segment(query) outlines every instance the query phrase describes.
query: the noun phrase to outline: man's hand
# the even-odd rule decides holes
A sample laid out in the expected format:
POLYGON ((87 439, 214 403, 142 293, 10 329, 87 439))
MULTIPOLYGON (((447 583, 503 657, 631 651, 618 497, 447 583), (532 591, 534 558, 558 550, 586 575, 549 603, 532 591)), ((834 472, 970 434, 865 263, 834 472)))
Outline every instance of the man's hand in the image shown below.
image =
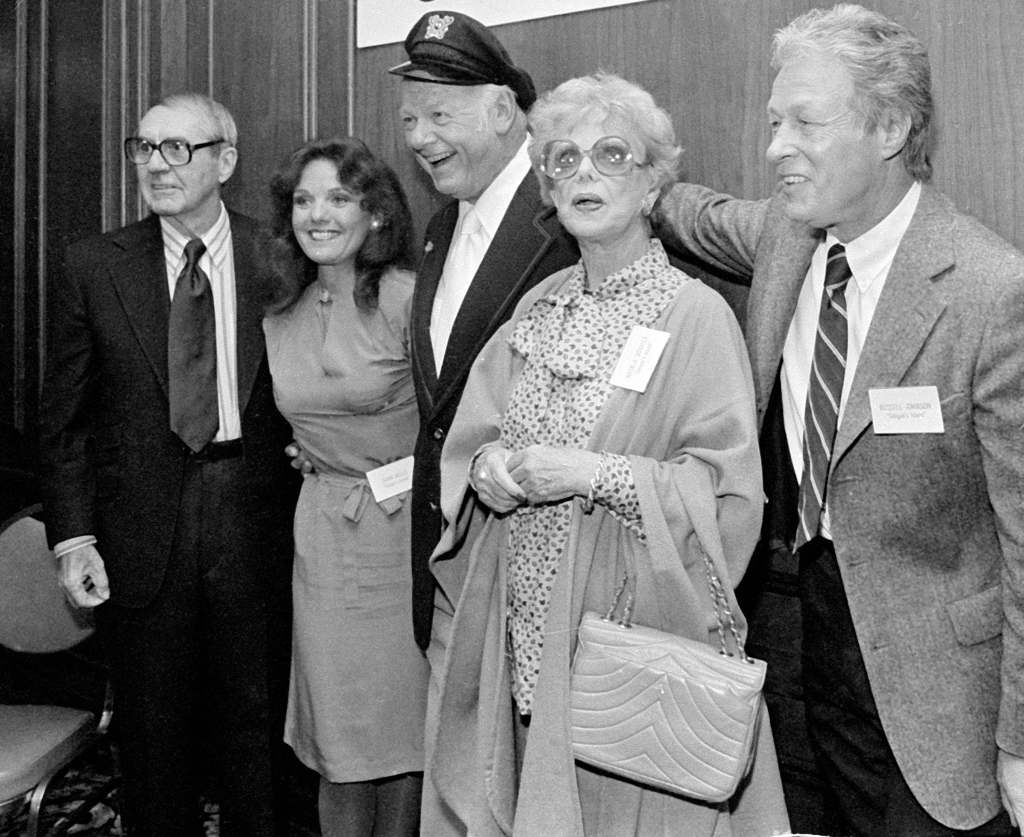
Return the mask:
POLYGON ((68 601, 78 607, 94 607, 106 601, 109 597, 109 585, 103 561, 93 544, 86 544, 60 556, 59 581, 68 601))
POLYGON ((306 452, 299 443, 293 440, 285 449, 285 454, 292 458, 290 464, 292 468, 299 470, 303 475, 315 472, 315 467, 313 463, 306 452))
POLYGON ((1010 816, 1012 824, 1019 827, 1024 823, 1024 758, 999 750, 997 758, 997 779, 1000 789, 1003 804, 1010 816))

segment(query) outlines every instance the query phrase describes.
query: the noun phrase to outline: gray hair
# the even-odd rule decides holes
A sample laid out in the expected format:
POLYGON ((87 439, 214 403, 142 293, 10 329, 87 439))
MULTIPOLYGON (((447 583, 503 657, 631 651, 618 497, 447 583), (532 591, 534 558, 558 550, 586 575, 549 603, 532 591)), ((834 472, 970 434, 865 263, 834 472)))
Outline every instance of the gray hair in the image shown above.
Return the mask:
POLYGON ((854 4, 839 4, 828 10, 812 9, 774 33, 771 66, 777 70, 784 64, 808 52, 823 52, 838 58, 852 78, 854 91, 851 107, 860 115, 867 130, 873 130, 894 114, 909 117, 910 127, 902 155, 903 165, 911 176, 926 183, 933 173, 929 156, 933 107, 929 59, 923 44, 910 30, 878 13, 854 4))
POLYGON ((662 192, 676 180, 681 150, 677 143, 671 118, 665 110, 657 105, 650 93, 614 74, 599 71, 594 74, 571 79, 542 95, 530 110, 528 118, 531 134, 530 155, 545 203, 550 203, 551 180, 540 170, 542 149, 548 141, 564 137, 564 132, 588 116, 595 114, 618 118, 626 122, 643 144, 644 155, 654 171, 656 185, 662 192))
POLYGON ((236 124, 231 114, 225 106, 205 95, 194 92, 182 92, 165 96, 158 104, 165 107, 172 108, 183 107, 198 112, 207 123, 213 135, 211 139, 218 137, 222 138, 229 147, 237 145, 238 134, 236 124))

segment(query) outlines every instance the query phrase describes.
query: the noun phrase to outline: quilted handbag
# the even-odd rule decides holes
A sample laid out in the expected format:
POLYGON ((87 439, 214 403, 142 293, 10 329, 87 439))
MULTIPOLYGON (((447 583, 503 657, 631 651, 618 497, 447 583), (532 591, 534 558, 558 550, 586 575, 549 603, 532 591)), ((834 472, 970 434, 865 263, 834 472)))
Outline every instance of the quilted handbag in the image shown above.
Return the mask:
POLYGON ((747 657, 724 592, 710 559, 704 554, 708 584, 717 611, 720 650, 701 642, 630 623, 631 596, 627 600, 622 618, 613 618, 628 578, 624 578, 605 617, 593 612, 585 613, 581 622, 571 678, 570 723, 575 759, 642 784, 716 804, 731 798, 752 764, 758 732, 766 663, 747 657), (737 653, 727 651, 726 630, 732 635, 737 653))

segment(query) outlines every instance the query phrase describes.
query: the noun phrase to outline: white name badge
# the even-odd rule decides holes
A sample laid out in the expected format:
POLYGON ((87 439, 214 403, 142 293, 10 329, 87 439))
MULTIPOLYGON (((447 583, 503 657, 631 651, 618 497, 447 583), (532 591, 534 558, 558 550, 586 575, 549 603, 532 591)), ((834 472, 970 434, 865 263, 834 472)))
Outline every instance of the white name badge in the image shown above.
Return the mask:
POLYGON ((412 481, 414 456, 407 457, 366 472, 366 478, 376 502, 380 502, 404 492, 410 491, 412 487, 412 481))
POLYGON ((670 333, 639 326, 634 326, 627 340, 610 380, 611 385, 643 393, 670 337, 670 333))
POLYGON ((943 433, 944 428, 937 388, 933 385, 932 386, 906 387, 870 389, 868 393, 874 430, 875 434, 892 434, 913 433, 920 434, 943 433))

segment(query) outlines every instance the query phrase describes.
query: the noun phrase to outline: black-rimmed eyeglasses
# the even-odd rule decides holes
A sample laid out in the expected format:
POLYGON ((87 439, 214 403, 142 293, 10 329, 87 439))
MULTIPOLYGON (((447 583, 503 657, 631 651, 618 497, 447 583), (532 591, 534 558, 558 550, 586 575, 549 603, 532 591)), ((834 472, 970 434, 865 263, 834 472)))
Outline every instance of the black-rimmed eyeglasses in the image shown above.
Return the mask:
POLYGON ((127 160, 137 165, 146 165, 155 151, 159 152, 166 163, 170 166, 184 166, 190 162, 195 151, 224 142, 223 138, 216 139, 196 144, 192 144, 183 139, 175 138, 166 138, 159 143, 155 143, 140 137, 129 137, 124 142, 124 149, 127 160))
POLYGON ((541 167, 543 173, 554 180, 566 179, 576 174, 584 157, 589 157, 594 167, 602 174, 609 176, 621 176, 630 171, 635 165, 630 145, 626 140, 616 136, 606 136, 599 139, 586 151, 580 149, 578 145, 570 140, 553 140, 545 144, 542 150, 541 167))

